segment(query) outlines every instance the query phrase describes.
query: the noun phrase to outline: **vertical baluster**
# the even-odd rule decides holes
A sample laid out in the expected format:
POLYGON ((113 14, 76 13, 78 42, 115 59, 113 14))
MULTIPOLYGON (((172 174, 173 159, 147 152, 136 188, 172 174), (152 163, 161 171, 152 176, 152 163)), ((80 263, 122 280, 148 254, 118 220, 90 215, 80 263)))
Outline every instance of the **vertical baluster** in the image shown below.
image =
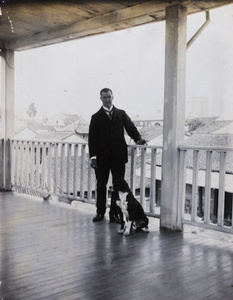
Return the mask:
POLYGON ((84 144, 82 145, 81 160, 81 171, 80 180, 81 184, 80 189, 80 197, 83 201, 84 197, 84 185, 85 175, 84 177, 85 173, 85 163, 86 159, 85 161, 86 155, 86 145, 84 144))
POLYGON ((51 192, 51 171, 52 155, 51 153, 52 143, 48 143, 48 170, 47 174, 48 178, 47 177, 48 181, 48 192, 51 192))
POLYGON ((192 221, 196 221, 197 211, 198 193, 198 168, 199 152, 198 150, 194 150, 193 153, 193 169, 192 186, 192 197, 191 208, 192 206, 191 215, 191 219, 192 221))
POLYGON ((231 226, 233 229, 233 194, 231 195, 232 209, 232 213, 231 218, 232 226, 231 226))
POLYGON ((57 183, 58 177, 57 173, 58 171, 58 143, 54 143, 54 182, 53 191, 55 195, 56 195, 58 191, 57 192, 58 181, 57 183))
POLYGON ((25 140, 23 143, 23 182, 25 187, 27 187, 27 143, 25 140))
MULTIPOLYGON (((11 175, 12 173, 11 179, 13 187, 15 184, 16 186, 16 156, 15 158, 16 152, 16 145, 15 141, 12 141, 11 144, 11 150, 12 164, 11 166, 12 170, 11 175)), ((3 183, 3 176, 2 178, 2 185, 3 183)), ((2 142, 2 148, 3 146, 3 140, 2 142)), ((3 147, 2 149, 4 149, 3 147)))
POLYGON ((36 175, 36 189, 38 189, 40 185, 40 143, 38 142, 35 143, 36 155, 36 165, 35 163, 36 169, 35 168, 36 175))
MULTIPOLYGON (((13 168, 13 155, 11 154, 13 154, 12 150, 13 152, 12 145, 12 140, 9 140, 9 155, 10 171, 10 185, 12 188, 13 171, 12 166, 13 168)), ((2 169, 3 167, 3 141, 4 140, 0 139, 0 165, 2 169)), ((4 188, 3 187, 3 172, 0 171, 0 189, 4 188)))
POLYGON ((31 163, 30 161, 31 169, 31 179, 30 188, 33 188, 35 183, 34 178, 34 173, 35 169, 34 167, 35 159, 34 154, 35 156, 34 150, 35 152, 34 148, 34 144, 36 143, 32 142, 31 145, 31 163))
MULTIPOLYGON (((73 196, 75 200, 77 197, 77 183, 78 179, 77 177, 78 161, 78 154, 79 146, 80 145, 76 144, 74 146, 74 164, 73 169, 74 167, 73 174, 73 196)), ((81 179, 81 183, 82 185, 82 181, 81 179)))
POLYGON ((64 173, 65 167, 65 145, 63 142, 61 145, 61 154, 60 171, 60 192, 63 196, 64 192, 64 187, 65 171, 64 173))
POLYGON ((180 150, 179 169, 179 175, 178 194, 178 198, 179 200, 177 214, 178 215, 177 217, 179 221, 180 222, 181 222, 183 217, 184 217, 185 202, 186 188, 186 170, 187 154, 187 150, 180 150))
POLYGON ((207 151, 206 154, 206 169, 205 186, 205 199, 204 216, 204 221, 205 223, 209 223, 210 219, 210 206, 211 188, 211 176, 212 158, 212 151, 207 151))
POLYGON ((42 169, 41 180, 41 187, 44 192, 46 190, 45 185, 46 170, 45 165, 46 167, 46 143, 44 142, 42 143, 41 144, 42 154, 42 158, 41 165, 42 163, 41 171, 42 169))
POLYGON ((22 163, 21 154, 21 143, 22 142, 18 141, 18 153, 17 157, 18 163, 17 169, 18 167, 18 173, 17 171, 18 175, 18 185, 21 186, 21 168, 22 170, 21 161, 22 163))
POLYGON ((220 166, 219 179, 219 183, 218 202, 218 220, 217 224, 220 226, 223 226, 224 224, 224 216, 225 198, 225 181, 226 163, 226 152, 222 151, 220 153, 220 166))
POLYGON ((19 143, 20 142, 16 141, 15 148, 15 182, 16 186, 19 184, 18 171, 19 157, 18 159, 19 153, 19 143))
POLYGON ((23 170, 24 166, 23 161, 24 157, 23 153, 24 155, 24 143, 23 141, 19 141, 20 149, 19 147, 20 152, 19 150, 20 153, 18 158, 20 162, 19 171, 20 185, 22 188, 24 184, 23 177, 23 170))
MULTIPOLYGON (((90 163, 88 163, 88 201, 90 202, 92 199, 92 169, 90 165, 90 163)), ((96 195, 96 190, 95 193, 96 195)))
POLYGON ((29 187, 29 167, 30 169, 29 164, 30 160, 29 151, 29 141, 26 141, 25 146, 25 186, 28 187, 29 187))
POLYGON ((136 147, 132 147, 131 150, 131 172, 130 177, 131 175, 130 180, 130 186, 133 194, 135 193, 136 179, 136 153, 137 149, 136 147))
POLYGON ((150 191, 150 212, 153 213, 155 212, 155 208, 156 190, 156 159, 157 149, 153 149, 155 148, 151 149, 151 174, 150 191))
MULTIPOLYGON (((4 139, 0 138, 0 165, 1 169, 3 169, 4 161, 3 152, 4 154, 4 147, 3 140, 4 139)), ((1 171, 0 174, 0 189, 1 191, 4 187, 3 171, 1 171)), ((11 169, 11 184, 13 181, 13 174, 12 170, 14 169, 11 169)), ((11 162, 12 161, 12 157, 10 157, 11 162)), ((12 140, 11 143, 11 148, 13 144, 12 145, 12 140)), ((12 168, 12 165, 11 166, 12 168)))
POLYGON ((143 208, 146 209, 145 202, 145 185, 146 169, 146 153, 147 149, 143 147, 141 149, 141 172, 140 177, 141 175, 140 186, 140 201, 142 205, 143 208))
POLYGON ((71 196, 70 195, 70 181, 71 165, 71 146, 73 145, 69 144, 68 143, 68 147, 67 151, 68 149, 67 158, 67 188, 66 186, 67 197, 71 196))

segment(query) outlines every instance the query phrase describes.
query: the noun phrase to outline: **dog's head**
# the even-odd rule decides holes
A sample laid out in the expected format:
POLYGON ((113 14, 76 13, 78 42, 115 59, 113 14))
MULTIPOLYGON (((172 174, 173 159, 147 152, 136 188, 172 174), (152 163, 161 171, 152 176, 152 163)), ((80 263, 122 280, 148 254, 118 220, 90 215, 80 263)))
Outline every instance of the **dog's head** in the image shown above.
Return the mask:
POLYGON ((126 181, 122 178, 118 179, 113 183, 113 190, 117 192, 128 193, 130 193, 130 189, 126 181))
POLYGON ((118 202, 117 200, 116 203, 122 210, 122 208, 127 205, 127 197, 130 192, 130 189, 126 181, 122 178, 116 180, 113 185, 113 190, 116 192, 118 192, 119 198, 118 202))

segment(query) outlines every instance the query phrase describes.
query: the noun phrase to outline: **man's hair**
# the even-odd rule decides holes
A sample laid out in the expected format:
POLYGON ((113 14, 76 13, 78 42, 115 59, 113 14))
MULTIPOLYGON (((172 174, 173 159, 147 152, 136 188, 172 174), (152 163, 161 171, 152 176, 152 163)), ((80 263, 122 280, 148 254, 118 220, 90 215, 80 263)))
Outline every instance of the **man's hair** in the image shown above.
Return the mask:
POLYGON ((106 92, 111 92, 111 94, 113 94, 111 89, 109 88, 104 88, 100 91, 100 95, 101 97, 103 92, 108 93, 106 92))

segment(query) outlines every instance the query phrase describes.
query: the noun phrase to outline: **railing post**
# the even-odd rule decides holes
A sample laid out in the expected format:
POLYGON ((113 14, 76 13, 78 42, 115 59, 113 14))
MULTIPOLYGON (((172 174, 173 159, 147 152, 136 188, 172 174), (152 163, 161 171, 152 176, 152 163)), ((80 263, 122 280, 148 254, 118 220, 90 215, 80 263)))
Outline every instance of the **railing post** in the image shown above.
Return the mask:
POLYGON ((77 198, 77 183, 78 179, 77 175, 78 163, 78 152, 79 148, 78 144, 75 144, 74 147, 74 160, 73 169, 74 167, 73 172, 73 197, 74 199, 77 198))
POLYGON ((177 210, 177 223, 180 228, 182 227, 182 219, 184 215, 185 196, 186 194, 186 163, 187 151, 185 150, 180 150, 179 153, 179 175, 178 194, 178 198, 179 200, 177 204, 178 205, 177 210))
POLYGON ((52 156, 51 151, 52 151, 51 147, 52 149, 52 144, 53 143, 49 142, 48 147, 48 169, 47 173, 48 179, 48 191, 51 192, 51 170, 52 156))
POLYGON ((61 150, 60 167, 60 189, 59 193, 63 195, 64 191, 64 186, 65 170, 64 172, 65 166, 65 150, 66 146, 63 142, 61 145, 61 150))
POLYGON ((151 149, 151 174, 150 191, 150 212, 154 214, 155 212, 155 208, 156 190, 156 157, 157 149, 151 149))
POLYGON ((130 186, 133 193, 135 192, 135 183, 136 167, 136 153, 137 149, 136 147, 132 147, 131 150, 131 173, 130 186))
POLYGON ((46 143, 44 142, 42 142, 42 162, 41 160, 42 166, 42 171, 41 186, 42 190, 44 191, 46 190, 45 186, 46 170, 45 168, 46 164, 46 143))
POLYGON ((144 147, 142 147, 141 150, 141 170, 140 191, 140 201, 144 209, 146 208, 145 203, 145 182, 146 166, 146 150, 148 150, 144 147))
POLYGON ((217 221, 218 226, 223 226, 224 224, 224 215, 225 189, 225 180, 226 162, 226 152, 221 151, 220 154, 220 163, 219 180, 219 184, 218 203, 218 223, 217 221))
POLYGON ((35 152, 34 154, 35 150, 34 145, 36 143, 32 142, 31 145, 31 158, 30 169, 31 167, 30 174, 30 187, 33 188, 34 186, 34 156, 35 152))
POLYGON ((68 144, 67 155, 67 176, 66 189, 67 197, 71 196, 70 195, 70 182, 71 166, 71 149, 72 145, 70 144, 68 144))
POLYGON ((85 167, 85 163, 86 145, 84 144, 82 145, 81 154, 81 168, 80 185, 80 196, 81 200, 84 200, 84 177, 85 167))
POLYGON ((58 143, 54 143, 54 184, 53 189, 55 196, 58 192, 58 188, 57 190, 58 182, 58 149, 59 145, 58 143))
POLYGON ((10 147, 10 142, 9 138, 11 138, 14 134, 14 74, 14 70, 15 60, 14 51, 10 50, 4 50, 1 54, 0 61, 1 59, 1 83, 0 81, 1 89, 1 118, 0 123, 1 131, 1 135, 3 139, 2 150, 2 170, 1 168, 3 178, 1 181, 2 189, 6 191, 11 190, 11 170, 10 147))
MULTIPOLYGON (((89 162, 88 163, 88 194, 87 198, 88 196, 88 201, 91 202, 92 198, 92 169, 89 162)), ((95 196, 96 194, 96 189, 95 191, 95 196)))
POLYGON ((3 170, 0 173, 0 191, 4 189, 4 176, 3 172, 4 168, 4 141, 2 138, 0 141, 0 170, 3 170))
POLYGON ((205 195, 204 212, 204 221, 205 223, 209 223, 210 217, 210 206, 211 188, 211 177, 212 159, 212 151, 207 151, 206 156, 206 169, 205 186, 205 195))
POLYGON ((196 220, 197 212, 197 208, 198 190, 198 164, 199 152, 198 150, 194 150, 193 155, 193 173, 192 190, 192 201, 191 220, 195 221, 196 220))
POLYGON ((5 179, 4 190, 6 191, 10 191, 11 189, 11 151, 10 146, 11 144, 9 139, 5 141, 4 146, 4 151, 3 149, 4 155, 4 162, 3 162, 5 166, 4 165, 4 170, 3 174, 5 174, 5 179))

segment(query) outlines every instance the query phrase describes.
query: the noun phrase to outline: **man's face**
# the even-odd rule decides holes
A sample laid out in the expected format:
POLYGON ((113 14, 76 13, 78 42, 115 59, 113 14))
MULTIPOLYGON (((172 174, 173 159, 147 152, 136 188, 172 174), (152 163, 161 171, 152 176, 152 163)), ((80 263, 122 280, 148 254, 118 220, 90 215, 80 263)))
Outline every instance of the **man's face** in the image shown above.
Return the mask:
POLYGON ((107 92, 102 92, 101 96, 100 98, 103 103, 103 107, 104 106, 108 108, 110 108, 112 106, 113 98, 114 98, 111 92, 109 91, 107 92))

